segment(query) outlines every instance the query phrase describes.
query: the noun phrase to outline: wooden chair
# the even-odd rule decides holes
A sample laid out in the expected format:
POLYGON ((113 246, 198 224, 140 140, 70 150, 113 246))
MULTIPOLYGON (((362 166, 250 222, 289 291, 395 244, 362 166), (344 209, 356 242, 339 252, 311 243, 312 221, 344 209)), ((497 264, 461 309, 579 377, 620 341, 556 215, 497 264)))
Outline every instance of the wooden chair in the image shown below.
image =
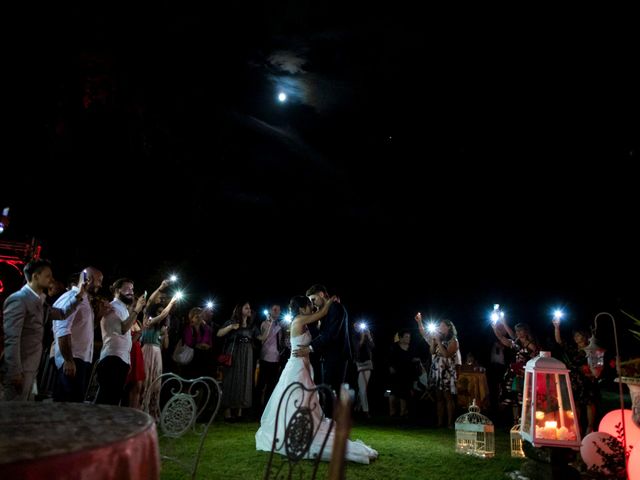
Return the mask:
POLYGON ((160 412, 157 422, 161 457, 163 461, 173 461, 190 473, 191 479, 195 478, 204 442, 211 424, 219 410, 222 397, 222 392, 218 381, 210 377, 200 377, 193 379, 185 379, 173 373, 165 373, 154 380, 144 394, 143 403, 143 409, 152 415, 156 412, 160 412), (185 456, 183 451, 179 449, 182 437, 187 434, 196 435, 200 440, 192 458, 185 456))
POLYGON ((324 449, 335 424, 333 420, 323 434, 321 448, 310 458, 310 448, 314 440, 320 431, 320 426, 325 417, 321 407, 323 400, 335 403, 335 395, 328 385, 319 385, 309 390, 301 382, 294 382, 285 389, 280 399, 276 415, 272 446, 263 478, 265 480, 287 478, 303 478, 306 470, 310 470, 309 478, 315 480, 324 449), (313 418, 314 412, 317 418, 318 411, 322 421, 316 425, 313 418), (283 417, 287 420, 284 426, 279 426, 283 417), (302 462, 307 458, 313 463, 302 462), (284 455, 277 453, 284 451, 284 455))
POLYGON ((352 423, 351 414, 353 399, 353 392, 347 384, 342 384, 337 407, 334 411, 335 421, 336 425, 332 452, 328 475, 328 480, 345 480, 345 461, 347 444, 350 434, 352 423))

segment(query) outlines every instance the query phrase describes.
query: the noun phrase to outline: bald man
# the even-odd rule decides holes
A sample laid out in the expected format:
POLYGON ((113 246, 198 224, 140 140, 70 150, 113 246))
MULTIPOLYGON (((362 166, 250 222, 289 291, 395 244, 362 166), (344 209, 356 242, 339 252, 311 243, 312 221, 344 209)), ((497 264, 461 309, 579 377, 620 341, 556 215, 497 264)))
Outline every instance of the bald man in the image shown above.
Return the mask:
MULTIPOLYGON (((102 286, 103 278, 102 272, 93 267, 87 267, 80 273, 78 285, 82 284, 86 275, 88 296, 84 296, 82 302, 74 312, 63 320, 57 320, 53 321, 55 363, 58 373, 58 383, 54 392, 54 401, 77 402, 83 402, 88 385, 93 357, 94 333, 94 312, 91 306, 91 298, 97 294, 102 286)), ((61 309, 77 295, 78 288, 74 286, 68 291, 61 295, 53 306, 61 309)))

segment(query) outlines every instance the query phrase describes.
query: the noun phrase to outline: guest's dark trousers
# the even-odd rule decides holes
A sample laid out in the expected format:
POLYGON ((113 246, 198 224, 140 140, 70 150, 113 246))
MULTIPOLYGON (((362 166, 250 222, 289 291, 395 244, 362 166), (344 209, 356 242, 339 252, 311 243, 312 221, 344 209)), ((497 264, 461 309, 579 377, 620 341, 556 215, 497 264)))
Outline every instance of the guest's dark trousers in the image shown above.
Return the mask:
POLYGON ((98 363, 97 370, 97 376, 99 388, 95 403, 102 404, 119 405, 129 370, 131 366, 116 356, 107 356, 98 363))
POLYGON ((63 374, 63 367, 57 368, 58 377, 58 381, 55 388, 53 397, 54 401, 67 402, 84 402, 88 384, 89 376, 91 372, 91 363, 82 360, 78 358, 73 358, 77 369, 74 377, 63 374))
POLYGON ((255 391, 256 395, 256 401, 255 405, 259 408, 261 413, 269 399, 279 379, 280 373, 280 362, 269 362, 264 360, 260 360, 260 367, 255 391))

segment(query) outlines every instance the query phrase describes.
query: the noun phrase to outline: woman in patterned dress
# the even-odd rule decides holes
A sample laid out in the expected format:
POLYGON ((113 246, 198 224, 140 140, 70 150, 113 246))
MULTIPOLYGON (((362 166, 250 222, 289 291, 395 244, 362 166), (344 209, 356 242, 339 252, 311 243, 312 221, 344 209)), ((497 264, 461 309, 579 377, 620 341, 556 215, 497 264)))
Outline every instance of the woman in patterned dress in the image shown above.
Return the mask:
POLYGON ((431 333, 425 331, 421 315, 417 314, 416 319, 421 335, 429 345, 432 356, 432 361, 429 378, 429 387, 434 388, 436 393, 437 414, 438 428, 444 427, 444 413, 446 407, 448 428, 454 428, 454 420, 455 405, 453 395, 457 394, 456 384, 457 380, 456 366, 461 364, 461 357, 456 328, 450 320, 446 319, 440 321, 435 332, 431 333))

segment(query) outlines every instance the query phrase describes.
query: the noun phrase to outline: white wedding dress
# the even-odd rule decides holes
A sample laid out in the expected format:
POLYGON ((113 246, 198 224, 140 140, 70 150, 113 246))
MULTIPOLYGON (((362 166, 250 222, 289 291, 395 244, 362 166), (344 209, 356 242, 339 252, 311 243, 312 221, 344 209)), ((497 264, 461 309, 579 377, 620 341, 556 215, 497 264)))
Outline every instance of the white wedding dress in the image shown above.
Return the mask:
MULTIPOLYGON (((280 399, 286 388, 293 382, 299 382, 308 388, 314 388, 313 371, 308 357, 295 357, 291 355, 267 404, 261 419, 261 425, 255 436, 257 450, 271 451, 273 441, 277 411, 280 399)), ((328 418, 322 419, 322 413, 319 407, 312 410, 314 429, 320 424, 317 434, 314 438, 306 458, 314 458, 320 450, 321 446, 332 421, 328 418)), ((359 440, 355 441, 348 440, 346 455, 346 459, 355 462, 369 464, 371 460, 377 458, 378 452, 359 440)), ((308 331, 298 336, 291 338, 291 350, 293 351, 301 345, 308 345, 311 340, 311 335, 308 331)), ((329 462, 333 446, 335 426, 330 435, 323 451, 322 460, 329 462)), ((287 419, 279 418, 278 437, 283 438, 287 419)), ((285 455, 283 442, 279 440, 277 453, 285 455)), ((291 416, 296 408, 288 408, 287 413, 291 416)), ((285 408, 283 403, 280 415, 284 414, 285 408)))

